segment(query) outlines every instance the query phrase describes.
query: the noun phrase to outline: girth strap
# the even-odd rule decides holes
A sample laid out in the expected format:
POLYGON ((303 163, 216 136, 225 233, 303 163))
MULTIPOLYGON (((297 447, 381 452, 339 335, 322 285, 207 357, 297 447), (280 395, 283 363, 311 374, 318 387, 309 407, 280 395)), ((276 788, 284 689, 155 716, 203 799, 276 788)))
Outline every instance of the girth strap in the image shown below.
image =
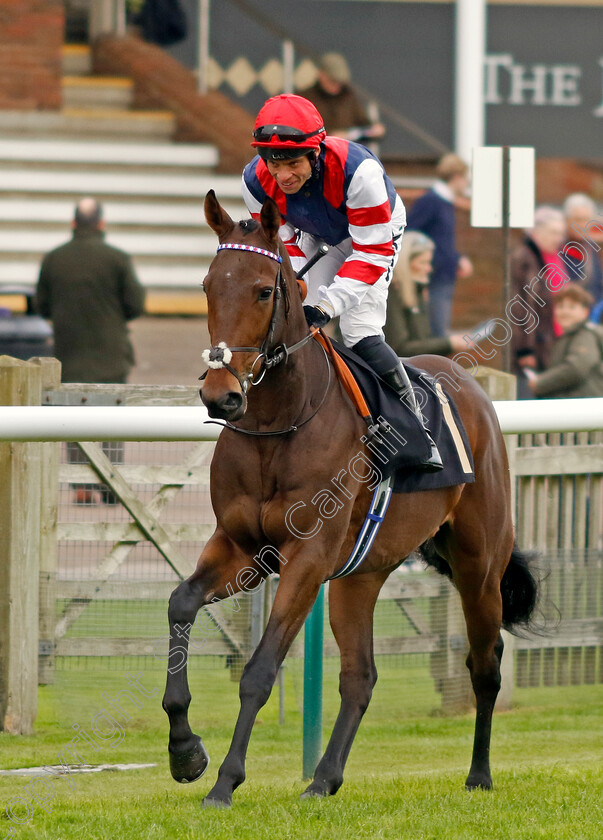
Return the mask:
POLYGON ((390 476, 382 481, 375 489, 370 507, 349 558, 338 571, 328 579, 332 580, 347 576, 351 574, 358 569, 366 557, 373 544, 388 508, 392 493, 393 478, 390 476))

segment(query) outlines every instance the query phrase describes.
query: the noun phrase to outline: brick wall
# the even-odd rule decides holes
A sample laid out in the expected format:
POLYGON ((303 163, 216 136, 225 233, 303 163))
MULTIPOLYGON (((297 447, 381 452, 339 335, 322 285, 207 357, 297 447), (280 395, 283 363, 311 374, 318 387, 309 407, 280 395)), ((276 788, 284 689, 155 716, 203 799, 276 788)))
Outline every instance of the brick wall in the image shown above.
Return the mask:
POLYGON ((133 36, 121 38, 109 35, 101 37, 95 44, 93 50, 94 72, 101 74, 130 76, 135 82, 135 107, 144 108, 162 107, 173 112, 177 122, 176 139, 185 142, 207 142, 216 145, 220 151, 220 171, 238 174, 253 155, 250 145, 254 119, 250 114, 218 92, 211 92, 205 96, 197 94, 195 77, 190 71, 160 48, 133 36))
POLYGON ((61 107, 61 50, 64 28, 64 7, 61 0, 3 0, 0 4, 0 109, 57 109, 61 107))

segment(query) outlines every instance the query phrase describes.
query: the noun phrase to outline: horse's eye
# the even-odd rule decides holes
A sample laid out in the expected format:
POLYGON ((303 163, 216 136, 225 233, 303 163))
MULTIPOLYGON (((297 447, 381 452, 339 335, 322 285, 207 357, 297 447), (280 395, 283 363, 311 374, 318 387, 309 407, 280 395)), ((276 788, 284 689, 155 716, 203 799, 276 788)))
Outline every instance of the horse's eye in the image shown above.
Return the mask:
POLYGON ((205 281, 206 280, 202 281, 201 286, 200 285, 201 290, 205 295, 206 293, 205 281))
POLYGON ((263 288, 259 294, 258 299, 263 301, 267 300, 271 297, 272 293, 272 288, 263 288))

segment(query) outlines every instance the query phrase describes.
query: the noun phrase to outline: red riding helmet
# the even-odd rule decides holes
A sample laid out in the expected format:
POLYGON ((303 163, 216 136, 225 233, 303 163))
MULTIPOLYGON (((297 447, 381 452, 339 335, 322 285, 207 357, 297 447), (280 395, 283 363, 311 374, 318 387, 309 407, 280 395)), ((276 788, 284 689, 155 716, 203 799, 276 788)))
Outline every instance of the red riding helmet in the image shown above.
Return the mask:
POLYGON ((320 144, 326 135, 323 119, 313 103, 301 96, 290 94, 283 94, 271 98, 264 104, 257 117, 253 134, 254 139, 251 145, 257 149, 259 155, 265 160, 286 160, 300 157, 320 148, 320 144))

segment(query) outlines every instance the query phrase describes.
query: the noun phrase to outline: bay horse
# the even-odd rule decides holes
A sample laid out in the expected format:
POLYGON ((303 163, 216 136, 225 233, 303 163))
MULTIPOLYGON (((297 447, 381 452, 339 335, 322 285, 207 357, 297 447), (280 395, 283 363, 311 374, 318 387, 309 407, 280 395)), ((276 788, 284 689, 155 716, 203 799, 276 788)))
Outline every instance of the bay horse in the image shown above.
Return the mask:
MULTIPOLYGON (((229 750, 204 805, 229 806, 235 789, 245 780, 245 755, 256 716, 269 697, 280 666, 325 581, 334 576, 349 555, 369 507, 371 492, 362 474, 344 469, 359 450, 369 455, 364 445, 366 424, 355 409, 324 352, 307 327, 295 273, 278 234, 281 219, 276 203, 266 199, 259 220, 232 221, 211 190, 205 198, 205 216, 220 242, 204 283, 212 348, 203 355, 210 365, 200 393, 211 417, 226 421, 211 463, 211 499, 218 525, 201 554, 194 573, 174 590, 169 602, 170 646, 167 681, 163 704, 170 723, 169 748, 171 773, 178 782, 191 782, 203 776, 210 759, 199 736, 193 733, 188 722, 189 692, 186 669, 190 631, 200 607, 259 585, 271 570, 281 575, 267 627, 240 680, 240 709, 229 750), (318 491, 332 486, 334 478, 341 493, 336 513, 317 515, 318 491)), ((434 551, 430 562, 451 578, 461 596, 470 647, 467 662, 477 703, 472 762, 466 782, 467 789, 492 788, 489 755, 493 709, 500 685, 501 628, 528 623, 537 599, 537 584, 526 557, 514 544, 508 463, 502 434, 490 399, 469 374, 444 357, 420 356, 410 362, 432 374, 443 373, 461 416, 474 458, 475 482, 433 490, 393 495, 385 519, 362 566, 353 574, 330 581, 328 615, 341 655, 340 687, 341 705, 329 743, 303 796, 333 795, 342 786, 345 763, 377 678, 373 654, 372 623, 376 599, 387 577, 416 549, 428 540, 434 551)))

